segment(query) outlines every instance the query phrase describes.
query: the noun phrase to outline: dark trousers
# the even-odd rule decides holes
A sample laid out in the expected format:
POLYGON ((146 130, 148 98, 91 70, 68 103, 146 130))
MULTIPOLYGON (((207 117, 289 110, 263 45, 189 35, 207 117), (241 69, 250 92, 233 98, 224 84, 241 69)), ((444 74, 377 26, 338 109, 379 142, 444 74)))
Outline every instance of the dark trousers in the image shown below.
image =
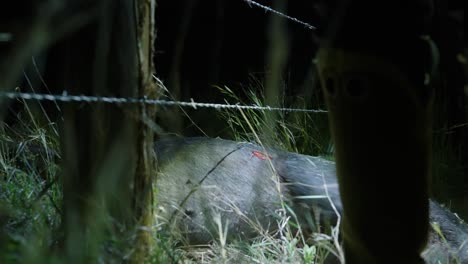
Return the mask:
POLYGON ((428 189, 431 154, 432 87, 430 78, 435 68, 436 49, 427 33, 432 13, 431 1, 418 0, 394 1, 355 0, 342 3, 338 9, 317 57, 318 68, 329 111, 330 125, 335 146, 335 155, 341 195, 343 203, 342 232, 346 263, 424 263, 420 255, 427 241, 428 223, 428 189))

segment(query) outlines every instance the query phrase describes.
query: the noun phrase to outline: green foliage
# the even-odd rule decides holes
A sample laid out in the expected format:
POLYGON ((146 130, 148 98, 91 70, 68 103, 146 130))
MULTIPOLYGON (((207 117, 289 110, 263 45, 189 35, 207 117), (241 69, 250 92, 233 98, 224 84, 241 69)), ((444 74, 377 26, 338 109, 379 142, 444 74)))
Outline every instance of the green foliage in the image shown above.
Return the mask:
MULTIPOLYGON (((17 114, 15 125, 11 127, 4 123, 0 128, 0 206, 0 223, 2 227, 0 231, 0 263, 62 263, 67 261, 62 254, 63 237, 62 226, 62 188, 60 182, 60 145, 57 124, 51 122, 44 112, 37 111, 38 107, 24 103, 24 109, 17 114)), ((240 241, 228 244, 221 238, 210 246, 200 247, 184 245, 168 227, 158 223, 151 231, 156 242, 155 247, 151 249, 151 257, 148 263, 229 263, 239 261, 245 263, 257 262, 270 263, 291 262, 314 263, 320 250, 313 246, 298 246, 306 241, 301 233, 293 234, 286 223, 280 236, 272 234, 263 234, 253 241, 240 241)), ((94 242, 86 245, 88 255, 81 259, 91 262, 121 263, 131 255, 135 230, 127 230, 106 212, 98 211, 90 214, 94 219, 95 224, 86 235, 91 237, 94 242)), ((299 124, 291 125, 286 119, 287 114, 282 113, 282 120, 278 121, 278 131, 275 142, 281 142, 280 148, 298 151, 295 132, 305 137, 305 130, 301 129, 299 124)), ((239 112, 228 113, 231 122, 233 133, 238 140, 247 140, 252 134, 247 127, 247 122, 240 117, 239 112), (244 134, 239 133, 241 128, 244 134)), ((261 130, 261 126, 265 124, 265 112, 248 112, 247 116, 258 134, 261 130)), ((293 117, 308 121, 308 116, 299 114, 293 117)), ((252 95, 256 105, 261 105, 260 97, 252 95)), ((277 219, 281 222, 289 220, 284 216, 277 219)), ((318 143, 311 140, 308 144, 312 146, 318 143)))
POLYGON ((41 259, 51 252, 51 248, 57 247, 58 231, 61 221, 60 217, 62 194, 57 182, 59 171, 56 159, 58 158, 58 136, 52 136, 56 130, 55 124, 46 122, 44 126, 25 103, 25 111, 18 113, 16 125, 11 127, 4 123, 0 128, 0 204, 7 206, 6 213, 0 210, 0 214, 5 213, 4 220, 0 233, 4 232, 4 241, 0 241, 0 263, 41 263, 41 259))
MULTIPOLYGON (((269 146, 295 152, 312 155, 326 155, 330 153, 329 145, 330 143, 330 136, 328 130, 327 115, 322 113, 314 114, 302 112, 292 112, 280 111, 276 116, 273 126, 269 125, 269 111, 262 111, 250 109, 242 110, 233 109, 226 111, 220 113, 229 124, 234 140, 255 142, 269 146)), ((266 106, 263 92, 263 85, 261 81, 257 79, 253 79, 251 86, 246 90, 245 95, 240 96, 235 93, 228 87, 214 86, 224 95, 226 103, 234 104, 239 103, 247 105, 266 106)), ((301 103, 294 106, 286 106, 292 108, 306 108, 309 104, 301 103)), ((282 101, 283 105, 287 102, 282 101)))

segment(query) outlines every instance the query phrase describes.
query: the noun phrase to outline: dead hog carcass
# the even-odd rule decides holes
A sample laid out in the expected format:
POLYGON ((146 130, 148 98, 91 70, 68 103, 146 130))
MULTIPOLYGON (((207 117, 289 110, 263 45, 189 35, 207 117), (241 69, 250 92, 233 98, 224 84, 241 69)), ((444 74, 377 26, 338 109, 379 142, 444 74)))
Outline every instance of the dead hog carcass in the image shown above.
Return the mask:
MULTIPOLYGON (((159 172, 157 178, 157 191, 156 198, 160 217, 167 220, 171 227, 175 227, 185 242, 192 244, 204 244, 219 239, 219 233, 227 229, 227 240, 253 238, 263 231, 274 231, 278 226, 279 213, 283 203, 294 211, 293 220, 297 220, 305 233, 328 230, 320 227, 336 224, 337 216, 342 210, 334 163, 320 158, 272 149, 266 149, 256 144, 209 138, 180 138, 162 140, 156 143, 159 172)), ((445 263, 454 256, 462 263, 468 263, 468 228, 454 215, 434 202, 430 200, 430 223, 438 223, 444 237, 435 232, 430 233, 429 245, 423 255, 428 263, 445 263)), ((404 217, 395 212, 395 217, 404 217)))
MULTIPOLYGON (((311 156, 307 177, 301 180, 301 173, 294 173, 292 178, 282 173, 296 166, 299 161, 295 159, 288 160, 285 152, 265 149, 255 144, 218 139, 200 138, 186 138, 174 140, 162 140, 156 144, 159 172, 157 179, 157 193, 156 198, 161 216, 177 226, 178 230, 189 243, 207 243, 217 238, 220 230, 214 219, 218 217, 223 225, 226 225, 228 238, 233 239, 251 238, 259 234, 259 230, 270 231, 277 228, 278 210, 282 208, 282 201, 288 202, 294 208, 302 207, 307 209, 298 214, 299 218, 310 223, 322 215, 324 221, 329 218, 336 219, 336 215, 325 196, 324 180, 332 179, 331 185, 336 186, 333 163, 311 156), (312 215, 312 207, 321 209, 320 215, 312 215), (311 199, 305 196, 311 194, 322 197, 317 199, 311 199)), ((333 188, 332 198, 338 197, 337 188, 333 188)), ((340 207, 339 199, 335 199, 336 204, 340 207)))

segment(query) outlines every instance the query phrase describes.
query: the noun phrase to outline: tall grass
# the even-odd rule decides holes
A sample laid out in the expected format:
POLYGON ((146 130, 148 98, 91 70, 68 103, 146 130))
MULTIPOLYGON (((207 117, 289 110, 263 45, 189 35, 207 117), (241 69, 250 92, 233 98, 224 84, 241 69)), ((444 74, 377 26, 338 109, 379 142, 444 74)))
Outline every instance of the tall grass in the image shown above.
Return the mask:
POLYGON ((47 120, 43 115, 40 119, 41 112, 31 110, 36 106, 23 103, 24 109, 16 115, 14 125, 3 123, 0 127, 0 201, 2 207, 0 213, 4 215, 3 231, 4 238, 1 242, 0 263, 37 263, 43 257, 50 254, 52 249, 58 245, 59 234, 62 194, 58 183, 59 167, 57 162, 60 157, 57 133, 57 126, 49 120, 44 122, 39 120, 47 120))
MULTIPOLYGON (((235 140, 256 142, 255 134, 259 135, 261 141, 266 143, 273 147, 280 148, 284 150, 313 155, 331 155, 330 144, 330 135, 328 129, 327 115, 322 113, 316 114, 297 112, 279 111, 273 126, 269 125, 268 121, 268 112, 251 109, 242 110, 247 119, 236 109, 231 109, 220 113, 226 121, 230 129, 235 140), (247 124, 250 123, 252 127, 247 124)), ((245 89, 245 95, 238 95, 226 86, 215 86, 224 96, 226 103, 233 104, 241 103, 247 105, 262 106, 266 106, 263 93, 263 82, 257 78, 252 78, 251 85, 245 89)), ((303 103, 292 107, 303 108, 308 107, 308 104, 303 103)), ((286 100, 283 96, 284 101, 280 102, 283 107, 291 107, 286 105, 286 100)))
MULTIPOLYGON (((23 103, 23 109, 16 114, 14 125, 2 123, 0 127, 0 226, 0 263, 62 263, 66 261, 60 254, 60 242, 63 237, 60 229, 62 213, 62 192, 60 182, 60 147, 58 133, 58 125, 50 120, 36 103, 23 103)), ((285 211, 278 213, 277 231, 273 233, 263 232, 260 228, 258 237, 249 241, 235 241, 228 243, 224 232, 226 223, 218 219, 218 239, 211 244, 198 246, 184 244, 175 230, 171 230, 164 221, 158 221, 152 229, 156 243, 152 251, 151 263, 323 263, 329 255, 338 254, 334 242, 334 238, 327 234, 316 233, 309 236, 301 233, 294 218, 294 213, 284 204, 285 211)), ((326 115, 320 114, 292 113, 280 112, 274 126, 267 126, 265 111, 244 110, 243 115, 236 109, 220 113, 228 124, 235 140, 241 141, 268 142, 269 146, 291 151, 316 155, 323 155, 329 153, 329 137, 327 130, 326 115), (266 132, 270 134, 272 141, 264 141, 266 132)), ((434 138, 434 161, 433 182, 436 198, 443 201, 449 201, 460 192, 449 178, 463 173, 463 163, 458 157, 448 136, 442 131, 436 131, 434 138)), ((108 230, 100 240, 103 244, 93 245, 97 262, 123 263, 131 252, 132 232, 128 232, 128 239, 122 240, 122 236, 117 235, 120 230, 108 230)), ((261 106, 265 105, 261 91, 262 82, 256 79, 244 95, 238 95, 227 87, 217 87, 227 102, 261 106)))
MULTIPOLYGON (((0 263, 62 263, 68 261, 61 255, 63 234, 61 229, 62 211, 62 192, 60 176, 60 143, 57 124, 53 123, 37 103, 22 102, 23 107, 14 118, 13 125, 2 123, 0 130, 0 222, 3 227, 0 233, 0 263)), ((162 222, 158 222, 152 229, 156 243, 152 251, 151 263, 313 263, 320 263, 320 259, 324 260, 333 246, 329 236, 318 234, 314 235, 322 242, 319 246, 307 244, 308 238, 291 226, 294 221, 283 212, 278 219, 278 231, 273 234, 259 230, 259 236, 251 241, 235 241, 229 244, 223 231, 226 224, 218 220, 219 238, 210 245, 200 247, 184 244, 162 222)), ((99 215, 99 222, 106 221, 114 225, 105 232, 99 232, 98 243, 93 243, 88 246, 89 251, 94 253, 85 259, 98 262, 115 263, 125 262, 131 252, 132 232, 128 232, 127 239, 122 240, 118 224, 105 215, 99 215)), ((287 150, 298 151, 302 148, 308 148, 312 151, 322 150, 318 141, 310 140, 299 148, 295 137, 314 138, 307 135, 304 126, 312 119, 304 114, 281 113, 275 129, 271 128, 275 146, 287 150), (290 123, 287 118, 291 118, 298 123, 290 123)), ((252 140, 254 132, 261 136, 265 133, 265 112, 246 111, 244 117, 237 111, 223 113, 228 117, 235 140, 252 140), (247 122, 251 122, 251 127, 247 127, 247 122)), ((261 96, 251 92, 252 104, 263 105, 261 96)), ((241 99, 226 87, 223 93, 230 96, 231 100, 241 99)))
MULTIPOLYGON (((324 263, 328 256, 334 254, 339 255, 334 243, 338 238, 322 233, 306 234, 302 232, 294 213, 284 201, 281 210, 277 212, 278 217, 277 222, 278 227, 276 233, 270 233, 257 226, 254 219, 245 219, 245 223, 251 225, 253 229, 258 230, 258 237, 249 241, 232 241, 226 244, 225 224, 219 219, 212 219, 218 226, 218 239, 209 245, 195 246, 180 241, 179 249, 183 249, 183 261, 199 263, 324 263)), ((255 142, 259 144, 290 151, 326 154, 327 148, 322 146, 329 144, 328 124, 322 120, 316 121, 315 116, 307 113, 295 113, 280 112, 274 126, 268 126, 268 117, 265 111, 233 109, 221 112, 222 118, 226 119, 234 140, 255 142), (321 133, 320 136, 311 135, 310 131, 321 133), (296 139, 301 138, 300 144, 296 139)), ((265 106, 264 100, 262 83, 257 78, 245 95, 238 95, 227 87, 216 87, 224 96, 227 103, 240 103, 246 105, 265 106)), ((176 231, 168 236, 177 239, 178 235, 176 231)), ((171 225, 163 220, 160 224, 171 225)))

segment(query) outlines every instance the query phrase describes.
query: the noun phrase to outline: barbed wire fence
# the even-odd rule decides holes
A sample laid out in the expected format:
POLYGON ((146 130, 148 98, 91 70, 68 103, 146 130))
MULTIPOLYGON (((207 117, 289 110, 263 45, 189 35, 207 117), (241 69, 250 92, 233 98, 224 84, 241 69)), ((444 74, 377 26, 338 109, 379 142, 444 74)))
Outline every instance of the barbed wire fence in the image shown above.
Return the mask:
MULTIPOLYGON (((67 93, 67 91, 63 91, 62 94, 57 94, 29 92, 6 92, 0 91, 0 100, 5 99, 15 100, 16 99, 32 101, 50 101, 55 103, 60 102, 66 103, 73 102, 78 102, 91 104, 94 103, 101 103, 123 105, 134 105, 139 104, 165 106, 166 107, 177 107, 198 109, 199 108, 209 108, 219 110, 230 110, 234 109, 241 110, 271 111, 292 112, 315 113, 326 113, 329 111, 322 109, 311 109, 297 108, 277 107, 254 105, 243 105, 239 102, 235 104, 223 103, 214 103, 196 102, 192 100, 190 102, 184 101, 150 99, 146 97, 141 98, 129 97, 117 97, 86 95, 72 95, 67 93)), ((305 26, 306 29, 313 30, 317 28, 310 24, 252 0, 242 0, 250 6, 254 6, 298 24, 305 26)), ((157 83, 162 81, 156 79, 157 83)))
MULTIPOLYGON (((224 103, 211 103, 190 101, 166 100, 151 99, 146 97, 141 98, 131 97, 119 97, 105 96, 68 94, 67 90, 59 94, 52 94, 46 83, 40 74, 33 57, 33 64, 37 74, 47 93, 38 93, 32 88, 32 83, 28 81, 28 84, 32 92, 23 92, 19 90, 9 92, 5 92, 6 87, 0 87, 0 105, 6 100, 19 100, 25 103, 28 101, 36 101, 40 104, 43 102, 52 102, 61 113, 59 103, 76 103, 95 104, 99 103, 108 104, 113 104, 118 106, 139 105, 153 105, 165 107, 173 107, 190 108, 196 110, 203 108, 218 110, 237 110, 242 112, 243 110, 266 111, 278 111, 286 113, 292 112, 307 113, 327 113, 328 111, 324 109, 312 109, 264 106, 258 105, 244 105, 239 102, 234 104, 224 103)), ((315 30, 315 27, 294 17, 290 16, 254 1, 250 0, 242 0, 250 6, 254 6, 303 26, 309 30, 315 30)), ((128 115, 132 118, 139 120, 152 130, 158 134, 164 133, 157 123, 146 115, 144 110, 143 115, 137 116, 134 112, 124 108, 124 114, 128 115)), ((59 178, 57 174, 55 177, 47 182, 38 195, 38 199, 45 195, 49 196, 57 212, 62 211, 55 203, 49 193, 52 186, 58 182, 59 178)), ((160 80, 154 76, 158 85, 165 86, 160 80)), ((60 156, 60 151, 54 152, 50 155, 56 156, 60 156)), ((46 114, 46 110, 41 106, 42 113, 46 114)), ((56 135, 59 136, 57 130, 52 126, 56 135)), ((2 34, 0 31, 0 43, 2 40, 2 34)), ((24 71, 25 79, 29 78, 24 71)), ((64 121, 63 116, 61 116, 62 121, 64 121)), ((199 128, 203 134, 206 134, 199 128)), ((23 144, 21 141, 17 143, 23 144)))
POLYGON ((261 4, 257 2, 250 0, 242 0, 244 1, 251 6, 255 6, 259 8, 263 9, 267 12, 269 12, 289 20, 296 23, 300 24, 304 26, 308 29, 310 30, 314 30, 317 29, 316 27, 311 25, 311 24, 304 22, 296 18, 285 14, 279 11, 273 9, 267 6, 261 4))
POLYGON ((155 99, 127 97, 108 97, 79 95, 68 95, 66 92, 61 95, 55 94, 29 93, 18 92, 0 92, 0 97, 4 98, 13 99, 33 100, 42 101, 65 102, 99 103, 120 104, 141 104, 152 105, 167 106, 190 107, 194 109, 203 108, 211 108, 219 110, 224 109, 235 109, 250 110, 271 111, 298 112, 317 113, 326 113, 326 110, 318 109, 289 108, 252 105, 231 104, 213 103, 206 103, 191 101, 192 102, 183 101, 161 100, 155 99))

